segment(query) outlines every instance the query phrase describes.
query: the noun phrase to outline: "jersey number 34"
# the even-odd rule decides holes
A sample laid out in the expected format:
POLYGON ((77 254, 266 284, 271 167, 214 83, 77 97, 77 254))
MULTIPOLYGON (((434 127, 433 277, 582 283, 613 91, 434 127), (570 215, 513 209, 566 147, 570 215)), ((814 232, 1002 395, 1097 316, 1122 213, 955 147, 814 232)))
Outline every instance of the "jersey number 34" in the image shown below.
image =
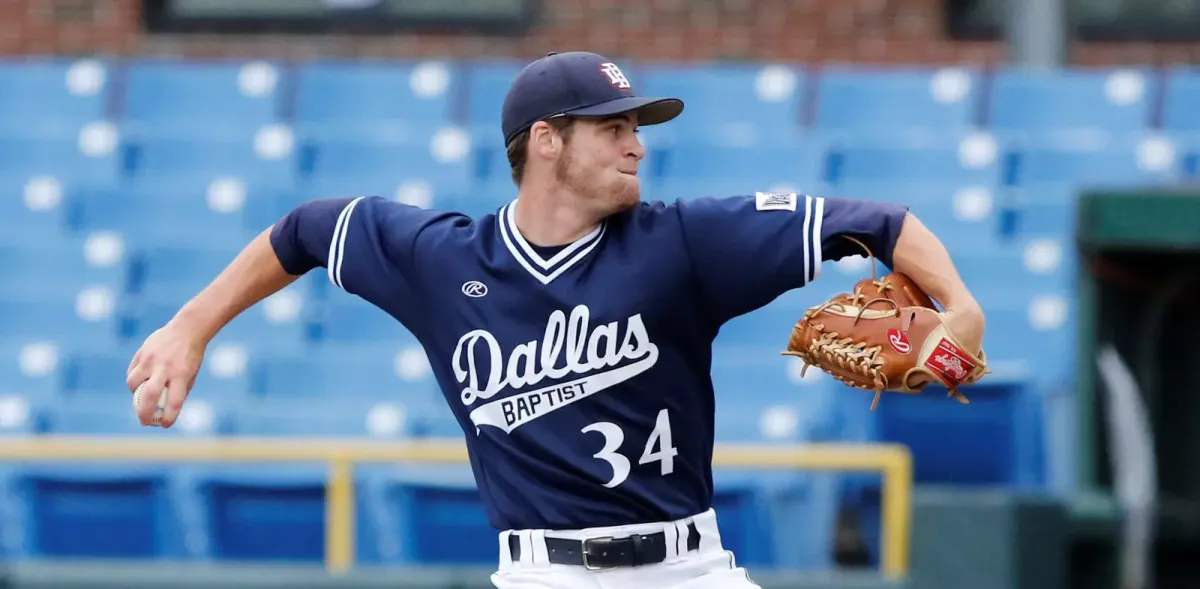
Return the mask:
MULTIPOLYGON (((610 463, 613 471, 613 478, 603 485, 608 488, 616 487, 626 480, 631 470, 630 459, 617 452, 623 442, 625 435, 621 427, 611 422, 596 422, 581 429, 581 433, 598 432, 604 436, 605 443, 602 449, 592 456, 610 463)), ((662 409, 657 417, 655 427, 651 433, 638 463, 642 465, 658 461, 661 467, 661 475, 665 476, 673 472, 674 458, 678 453, 672 442, 671 428, 667 409, 662 409)))

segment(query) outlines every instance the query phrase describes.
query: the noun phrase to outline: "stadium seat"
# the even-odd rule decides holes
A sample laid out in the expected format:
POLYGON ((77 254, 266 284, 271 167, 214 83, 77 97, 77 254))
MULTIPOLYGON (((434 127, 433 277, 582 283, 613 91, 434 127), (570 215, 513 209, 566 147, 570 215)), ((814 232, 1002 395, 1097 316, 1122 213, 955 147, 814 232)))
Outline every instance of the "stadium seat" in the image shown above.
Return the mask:
POLYGON ((1011 193, 1010 203, 1015 214, 1014 223, 1015 235, 1024 237, 1051 236, 1068 237, 1074 235, 1077 212, 1077 187, 1072 183, 1034 185, 1027 188, 1015 188, 1011 193))
MULTIPOLYGON (((823 569, 830 565, 832 558, 832 534, 839 474, 809 470, 754 468, 718 466, 714 469, 714 508, 719 516, 723 544, 737 554, 739 561, 751 566, 774 566, 792 569, 823 569), (807 526, 788 526, 788 521, 806 521, 807 526)), ((827 387, 813 386, 756 397, 726 387, 717 391, 716 438, 720 443, 803 444, 822 440, 833 433, 825 419, 833 406, 827 387)), ((746 365, 742 373, 760 370, 759 365, 746 365)), ((742 355, 750 350, 739 350, 725 355, 742 355)))
POLYGON ((1077 68, 1060 71, 1031 70, 1019 67, 1004 67, 995 73, 991 88, 988 128, 997 134, 1032 144, 1043 141, 1051 141, 1089 145, 1116 137, 1136 136, 1150 126, 1151 105, 1157 100, 1159 90, 1156 77, 1147 71, 1134 69, 1077 68))
POLYGON ((427 205, 433 199, 443 195, 455 196, 469 194, 475 177, 475 162, 468 133, 457 127, 444 127, 423 135, 417 139, 400 142, 349 140, 330 140, 315 142, 310 145, 312 156, 305 188, 309 195, 378 195, 418 205, 427 205))
POLYGON ((214 182, 240 185, 242 192, 253 193, 260 190, 286 190, 294 187, 299 169, 296 140, 291 129, 282 125, 269 125, 237 136, 208 138, 154 138, 141 140, 130 145, 127 151, 131 177, 143 190, 176 193, 182 190, 198 192, 209 189, 214 182))
POLYGON ((1045 146, 1024 148, 1016 152, 1016 166, 1012 183, 1017 186, 1034 186, 1040 184, 1059 184, 1068 183, 1082 188, 1133 187, 1174 184, 1180 177, 1182 162, 1176 155, 1173 146, 1166 144, 1164 138, 1135 144, 1124 143, 1109 148, 1088 148, 1045 146))
MULTIPOLYGON (((300 464, 210 466, 196 475, 204 496, 204 508, 212 519, 213 552, 222 558, 257 559, 319 560, 323 556, 325 484, 328 470, 324 465, 300 464), (287 530, 287 540, 277 539, 271 531, 287 530)), ((256 437, 291 437, 404 439, 411 436, 421 419, 420 400, 409 405, 404 398, 361 394, 352 381, 322 397, 286 395, 253 398, 238 406, 231 417, 232 434, 256 437)), ((368 464, 356 467, 358 558, 368 563, 384 559, 400 561, 407 560, 395 531, 387 527, 394 519, 384 485, 390 482, 390 467, 368 464)))
MULTIPOLYGON (((809 370, 802 376, 803 363, 796 358, 781 355, 787 344, 785 332, 778 344, 762 343, 748 344, 719 341, 715 344, 711 375, 715 394, 719 405, 745 403, 757 407, 764 403, 788 403, 796 406, 803 415, 803 422, 797 431, 806 438, 828 437, 836 426, 833 409, 821 386, 822 373, 815 369, 809 370)), ((764 424, 757 419, 750 423, 735 420, 718 424, 717 436, 740 439, 769 437, 762 431, 764 424)), ((760 325, 766 330, 782 324, 765 322, 760 325)), ((793 319, 781 325, 794 323, 793 319)))
POLYGON ((1032 485, 1039 483, 1041 456, 1030 452, 1028 441, 1035 433, 1021 407, 1037 394, 1022 380, 1006 381, 995 377, 963 389, 972 402, 968 407, 947 399, 942 390, 931 386, 921 395, 882 399, 878 407, 878 437, 880 441, 907 444, 914 455, 914 475, 917 483, 967 486, 1032 485), (950 438, 957 440, 952 449, 943 442, 950 438))
POLYGON ((818 146, 794 141, 759 147, 723 147, 694 144, 678 145, 661 153, 659 167, 647 170, 652 180, 662 179, 663 184, 690 182, 717 182, 726 186, 735 184, 740 187, 731 191, 735 194, 748 194, 780 185, 798 187, 810 184, 819 179, 822 171, 823 154, 818 146))
MULTIPOLYGON (((25 530, 24 549, 34 556, 57 558, 178 558, 196 555, 188 546, 194 534, 184 516, 188 506, 181 501, 187 490, 184 467, 129 461, 98 462, 93 461, 22 465, 11 474, 19 481, 18 507, 25 530)), ((219 420, 201 401, 186 406, 175 427, 168 430, 141 427, 132 410, 129 393, 114 390, 112 394, 75 396, 48 411, 48 432, 70 435, 144 437, 150 444, 152 437, 208 437, 219 420)), ((115 388, 124 389, 124 369, 129 359, 124 357, 115 388)))
MULTIPOLYGON (((62 379, 62 394, 73 403, 89 403, 120 406, 123 411, 130 408, 126 378, 130 365, 141 339, 109 351, 93 348, 80 348, 64 361, 66 365, 62 379)), ((251 374, 246 361, 229 355, 238 352, 220 344, 212 344, 206 352, 206 359, 190 391, 188 404, 197 414, 195 423, 202 433, 223 433, 229 426, 216 418, 227 414, 241 404, 251 390, 251 374)), ((116 428, 116 433, 123 433, 130 427, 116 428)), ((71 424, 84 422, 66 422, 71 427, 81 427, 71 424)), ((179 429, 190 429, 186 424, 179 429)))
POLYGON ((667 96, 681 98, 686 106, 684 113, 669 125, 653 129, 652 133, 663 141, 678 145, 697 142, 720 146, 770 146, 780 141, 794 140, 800 132, 800 109, 809 81, 806 73, 790 66, 775 64, 721 65, 648 64, 631 67, 628 75, 638 93, 647 96, 667 96))
POLYGON ((0 185, 25 188, 32 181, 38 189, 48 190, 56 185, 60 190, 81 187, 107 188, 117 186, 123 175, 119 133, 115 128, 104 123, 87 126, 70 136, 45 138, 22 138, 0 135, 0 185))
POLYGON ((34 340, 0 339, 0 436, 35 434, 46 430, 46 413, 58 403, 64 362, 62 348, 52 343, 34 340))
POLYGON ((127 66, 122 118, 125 128, 140 137, 156 136, 161 137, 178 136, 198 138, 227 136, 244 137, 248 132, 279 121, 280 97, 284 88, 286 72, 274 63, 257 61, 184 64, 176 60, 137 60, 127 66))
POLYGON ((973 133, 964 136, 946 135, 931 141, 879 141, 863 139, 846 140, 831 147, 827 179, 837 188, 843 182, 901 182, 910 183, 923 180, 935 182, 993 186, 999 183, 1002 171, 997 142, 987 134, 973 133))
POLYGON ((226 242, 219 245, 213 244, 204 246, 147 244, 133 254, 131 289, 141 300, 168 303, 182 304, 199 292, 228 266, 246 244, 241 242, 226 242))
POLYGON ((857 135, 918 136, 962 134, 976 123, 981 94, 981 76, 977 71, 967 69, 910 67, 876 68, 837 64, 823 67, 817 80, 816 114, 811 126, 813 130, 829 135, 852 134, 857 135))
POLYGON ((179 558, 185 555, 185 532, 173 508, 170 473, 160 468, 133 465, 60 463, 51 465, 19 468, 12 474, 13 484, 18 490, 13 499, 15 520, 21 522, 19 545, 23 554, 37 558, 68 559, 113 558, 179 558))
MULTIPOLYGON (((214 338, 213 343, 237 348, 244 354, 254 355, 261 351, 287 353, 303 351, 311 340, 310 307, 313 302, 304 295, 302 286, 291 285, 245 310, 223 327, 214 338)), ((186 299, 172 297, 164 299, 151 298, 129 306, 125 336, 133 341, 140 341, 165 324, 177 313, 186 299)))
POLYGON ((974 290, 1031 291, 1057 287, 1065 284, 1064 280, 1073 279, 1073 274, 1065 261, 1065 251, 1069 244, 1065 237, 1061 240, 1051 239, 1045 246, 1056 251, 1026 251, 1016 248, 1000 251, 955 251, 954 258, 960 274, 968 286, 974 290))
POLYGON ((76 292, 65 292, 52 298, 29 298, 37 295, 26 295, 0 299, 0 332, 4 338, 51 342, 60 345, 113 345, 119 341, 120 327, 118 311, 119 293, 103 287, 87 287, 76 292))
POLYGON ((351 395, 355 398, 385 400, 408 403, 427 400, 437 390, 424 351, 417 345, 397 341, 385 346, 380 342, 339 346, 325 344, 314 353, 280 354, 260 358, 254 391, 262 396, 290 398, 337 398, 351 395))
MULTIPOLYGON (((313 468, 263 465, 202 470, 196 477, 200 511, 208 527, 210 556, 215 559, 229 561, 260 561, 317 564, 324 560, 326 519, 324 469, 317 467, 313 468)), ((373 559, 372 523, 362 515, 366 510, 359 510, 356 520, 356 558, 368 565, 373 559)), ((360 478, 355 500, 358 505, 367 505, 366 485, 360 478)))
POLYGON ((61 237, 57 239, 29 241, 22 243, 0 244, 0 276, 12 278, 0 282, 0 297, 31 297, 64 298, 88 288, 103 288, 117 296, 124 292, 129 278, 129 263, 125 255, 122 241, 116 236, 95 234, 83 239, 61 237))
POLYGON ((321 60, 303 64, 298 71, 295 122, 306 137, 325 139, 403 139, 422 135, 451 121, 453 103, 459 92, 461 77, 457 67, 440 61, 349 61, 321 60))
POLYGON ((111 77, 111 66, 107 61, 90 59, 76 60, 56 58, 27 58, 0 60, 0 84, 5 90, 0 96, 0 136, 47 137, 73 138, 84 125, 106 119, 111 77))
POLYGON ((417 345, 415 336, 395 318, 360 298, 337 289, 330 298, 316 313, 316 336, 319 340, 333 344, 346 343, 367 343, 371 342, 388 343, 399 345, 417 345))
POLYGON ((1162 127, 1166 132, 1185 134, 1200 134, 1200 116, 1193 107, 1200 98, 1200 72, 1192 65, 1179 65, 1166 68, 1162 112, 1162 127))
POLYGON ((1074 374, 1075 359, 1074 352, 1078 309, 1069 289, 1062 287, 1031 292, 1007 302, 995 301, 991 304, 983 304, 990 323, 985 345, 990 357, 1009 365, 1018 363, 1031 380, 1043 382, 1058 382, 1074 374))
POLYGON ((0 245, 19 245, 63 237, 70 231, 72 210, 70 193, 60 180, 51 176, 37 176, 22 179, 18 177, 0 180, 0 245))
POLYGON ((466 100, 466 110, 465 117, 467 124, 472 130, 481 134, 494 136, 494 142, 503 145, 501 126, 501 105, 497 99, 507 94, 510 85, 527 63, 517 60, 488 59, 486 60, 475 60, 467 66, 464 77, 466 100))
POLYGON ((146 184, 132 183, 119 191, 80 191, 75 195, 69 219, 71 232, 115 231, 130 242, 129 247, 177 246, 214 247, 244 245, 276 221, 293 205, 294 197, 288 191, 254 190, 238 180, 229 178, 214 180, 202 186, 160 186, 153 182, 146 184))

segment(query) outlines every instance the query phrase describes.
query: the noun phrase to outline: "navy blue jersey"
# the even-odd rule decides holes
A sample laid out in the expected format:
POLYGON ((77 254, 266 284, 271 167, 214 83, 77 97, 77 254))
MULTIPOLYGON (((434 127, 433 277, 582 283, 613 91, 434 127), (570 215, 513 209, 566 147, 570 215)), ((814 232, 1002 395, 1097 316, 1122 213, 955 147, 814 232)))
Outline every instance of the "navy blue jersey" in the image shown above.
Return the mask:
POLYGON ((822 262, 861 252, 840 234, 860 237, 887 263, 906 209, 898 206, 788 194, 761 193, 753 196, 643 204, 606 220, 592 232, 545 257, 516 231, 512 204, 477 220, 455 213, 426 210, 375 197, 320 200, 300 206, 275 226, 271 239, 285 268, 294 275, 322 265, 335 285, 380 307, 407 327, 423 344, 435 375, 465 435, 474 474, 491 523, 499 529, 555 528, 566 529, 679 519, 709 509, 713 494, 711 469, 714 429, 714 391, 709 377, 712 343, 721 325, 817 278, 822 262))

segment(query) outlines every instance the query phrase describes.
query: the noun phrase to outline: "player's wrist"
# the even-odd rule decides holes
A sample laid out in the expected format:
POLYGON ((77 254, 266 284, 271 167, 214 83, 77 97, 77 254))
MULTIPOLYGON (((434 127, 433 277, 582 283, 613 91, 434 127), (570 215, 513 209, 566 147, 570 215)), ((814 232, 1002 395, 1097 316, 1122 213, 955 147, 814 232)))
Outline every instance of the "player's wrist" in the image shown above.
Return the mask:
POLYGON ((196 345, 203 347, 215 336, 223 324, 219 319, 215 309, 199 300, 193 300, 183 306, 169 322, 168 324, 185 335, 196 345))
POLYGON ((983 309, 976 299, 966 290, 949 295, 943 305, 947 312, 953 312, 972 317, 976 316, 983 318, 983 309))

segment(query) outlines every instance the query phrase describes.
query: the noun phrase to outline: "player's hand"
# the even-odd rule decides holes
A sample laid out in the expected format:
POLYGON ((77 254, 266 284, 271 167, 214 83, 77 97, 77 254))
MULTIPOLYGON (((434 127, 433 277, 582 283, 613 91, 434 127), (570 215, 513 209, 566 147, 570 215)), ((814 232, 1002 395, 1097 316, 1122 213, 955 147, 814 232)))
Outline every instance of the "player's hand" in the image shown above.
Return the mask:
POLYGON ((136 410, 141 425, 153 425, 157 401, 164 389, 170 390, 163 414, 157 425, 166 428, 174 423, 194 382, 202 362, 207 342, 185 326, 174 323, 170 323, 150 334, 132 359, 127 374, 127 385, 132 394, 139 385, 146 384, 141 401, 136 410))
POLYGON ((985 318, 982 308, 972 300, 971 303, 948 307, 944 313, 945 324, 949 330, 968 353, 978 355, 982 347, 985 325, 985 318))

